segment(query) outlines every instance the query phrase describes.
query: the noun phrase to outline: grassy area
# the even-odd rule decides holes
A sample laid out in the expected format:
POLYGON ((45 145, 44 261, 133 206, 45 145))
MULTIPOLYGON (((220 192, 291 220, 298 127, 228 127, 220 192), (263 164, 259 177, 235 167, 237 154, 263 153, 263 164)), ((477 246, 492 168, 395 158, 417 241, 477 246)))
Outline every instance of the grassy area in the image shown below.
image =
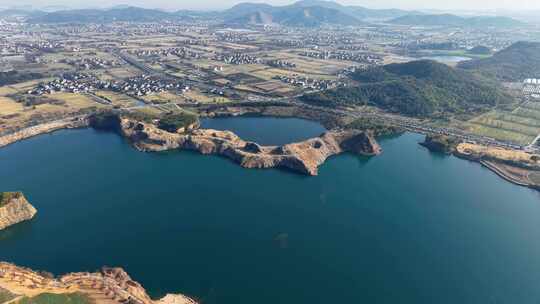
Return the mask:
POLYGON ((77 113, 93 111, 95 109, 105 108, 109 107, 95 101, 90 97, 83 94, 63 93, 55 93, 42 96, 34 96, 23 94, 19 94, 13 97, 0 97, 0 131, 21 129, 29 125, 34 125, 47 120, 59 119, 77 113))
POLYGON ((465 128, 470 131, 477 134, 486 136, 501 140, 510 141, 522 144, 529 144, 540 132, 540 104, 528 102, 521 105, 512 111, 497 110, 484 114, 469 121, 464 124, 465 128))
POLYGON ((26 297, 17 302, 17 304, 90 304, 94 302, 87 296, 81 293, 59 294, 44 293, 37 296, 30 298, 26 297))
POLYGON ((23 194, 20 192, 0 192, 0 207, 1 207, 8 203, 10 200, 21 197, 23 194))
POLYGON ((53 80, 55 78, 42 78, 44 79, 40 79, 24 82, 19 83, 11 85, 10 86, 11 88, 20 92, 24 93, 29 90, 34 88, 35 87, 40 83, 46 83, 53 80))
POLYGON ((67 93, 55 93, 50 95, 51 99, 59 100, 65 102, 70 108, 81 109, 95 106, 100 107, 101 105, 93 100, 89 97, 85 95, 81 94, 67 93))
POLYGON ((156 104, 163 103, 176 102, 180 102, 184 99, 180 96, 168 91, 164 91, 156 94, 147 95, 142 97, 141 98, 148 102, 154 103, 156 104))
POLYGON ((161 118, 158 127, 169 132, 176 132, 180 129, 185 128, 197 122, 198 118, 197 116, 184 112, 168 114, 161 118))
POLYGON ((5 303, 15 298, 16 296, 16 295, 12 293, 7 290, 0 288, 0 304, 5 303))
POLYGON ((127 95, 110 91, 98 91, 94 94, 109 101, 115 106, 127 106, 125 107, 133 106, 137 104, 137 100, 127 95))
POLYGON ((7 97, 0 97, 0 116, 9 115, 10 115, 21 112, 24 108, 22 104, 16 102, 12 99, 7 97))
POLYGON ((484 125, 474 124, 469 124, 467 129, 473 133, 476 134, 493 138, 500 140, 505 141, 513 142, 521 144, 528 144, 535 138, 530 136, 525 135, 515 132, 506 130, 502 130, 494 127, 489 127, 484 125))
POLYGON ((520 150, 513 150, 497 147, 487 146, 475 144, 467 143, 462 143, 457 146, 457 150, 461 153, 466 154, 473 154, 486 156, 492 159, 514 162, 515 163, 538 164, 537 156, 520 150))
POLYGON ((191 90, 189 91, 182 94, 182 95, 185 99, 201 103, 216 103, 231 102, 228 98, 220 96, 210 96, 201 92, 197 90, 191 90))
POLYGON ((17 90, 14 89, 9 86, 4 86, 0 87, 0 96, 5 96, 17 93, 17 90))

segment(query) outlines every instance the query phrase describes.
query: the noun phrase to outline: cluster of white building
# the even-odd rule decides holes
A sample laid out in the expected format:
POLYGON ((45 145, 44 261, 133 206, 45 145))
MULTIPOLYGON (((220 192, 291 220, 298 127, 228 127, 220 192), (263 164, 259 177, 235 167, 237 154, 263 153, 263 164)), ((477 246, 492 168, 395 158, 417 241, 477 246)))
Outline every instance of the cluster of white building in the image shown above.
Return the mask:
POLYGON ((530 78, 524 80, 524 84, 529 84, 540 85, 540 79, 536 79, 530 78))
POLYGON ((536 99, 540 99, 540 79, 535 79, 531 78, 529 79, 525 79, 523 83, 523 94, 527 97, 528 97, 536 99))

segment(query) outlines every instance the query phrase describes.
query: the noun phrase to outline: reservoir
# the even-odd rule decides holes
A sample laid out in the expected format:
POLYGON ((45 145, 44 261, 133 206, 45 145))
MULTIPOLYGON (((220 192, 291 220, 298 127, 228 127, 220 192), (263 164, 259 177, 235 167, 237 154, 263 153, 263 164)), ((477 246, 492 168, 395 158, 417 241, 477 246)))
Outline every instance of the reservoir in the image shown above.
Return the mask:
POLYGON ((243 116, 239 117, 232 117, 205 119, 201 119, 201 127, 206 129, 229 130, 236 134, 246 141, 252 141, 264 145, 283 145, 289 143, 296 142, 319 136, 326 131, 320 124, 312 121, 296 118, 255 117, 243 116))
MULTIPOLYGON (((105 265, 122 267, 154 297, 179 291, 211 304, 336 303, 537 303, 540 299, 540 195, 535 191, 510 184, 476 163, 432 153, 417 144, 423 136, 408 134, 379 140, 385 153, 372 159, 347 154, 334 157, 324 164, 315 178, 283 171, 244 169, 224 158, 183 151, 160 153, 139 153, 116 134, 83 129, 61 131, 37 137, 0 149, 0 184, 3 191, 21 190, 39 211, 35 219, 0 232, 0 260, 58 274, 76 271, 94 271, 105 265)), ((303 121, 266 118, 270 129, 257 128, 273 136, 266 144, 281 143, 293 133, 310 137, 324 130, 318 125, 303 121)), ((237 133, 250 134, 253 124, 237 120, 237 133)), ((228 127, 231 121, 215 120, 204 124, 217 129, 228 127)))
POLYGON ((424 59, 433 60, 442 63, 448 64, 457 63, 462 61, 466 61, 471 60, 471 58, 462 56, 452 56, 446 55, 448 56, 442 55, 438 55, 440 56, 433 56, 423 57, 420 59, 424 59))

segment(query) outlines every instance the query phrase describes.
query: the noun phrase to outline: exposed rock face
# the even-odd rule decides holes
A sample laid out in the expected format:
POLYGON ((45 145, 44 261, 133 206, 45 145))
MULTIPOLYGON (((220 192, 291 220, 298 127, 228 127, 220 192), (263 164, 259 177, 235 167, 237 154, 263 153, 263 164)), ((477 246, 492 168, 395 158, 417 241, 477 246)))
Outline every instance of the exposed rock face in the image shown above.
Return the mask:
POLYGON ((457 145, 461 142, 457 139, 448 136, 442 135, 426 135, 424 142, 419 143, 423 146, 427 148, 431 151, 440 153, 451 154, 455 152, 457 145))
POLYGON ((9 196, 8 198, 4 198, 5 202, 0 202, 0 231, 8 227, 24 221, 32 219, 36 215, 37 211, 25 198, 21 193, 10 193, 9 195, 5 194, 4 196, 9 196))
POLYGON ((471 143, 459 143, 452 153, 457 157, 480 163, 482 165, 506 180, 515 184, 535 189, 540 191, 540 156, 526 151, 493 146, 489 146, 471 143))
POLYGON ((15 294, 26 296, 32 296, 42 293, 68 293, 79 292, 87 294, 97 303, 120 303, 143 304, 193 304, 198 303, 185 295, 169 295, 161 300, 155 301, 150 298, 145 290, 139 283, 135 281, 121 268, 115 268, 103 267, 101 271, 93 273, 85 272, 70 273, 62 276, 56 279, 51 276, 36 272, 30 269, 3 262, 0 262, 0 286, 15 294))
POLYGON ((0 147, 6 146, 16 142, 22 140, 42 134, 49 133, 57 130, 64 129, 80 128, 87 127, 89 123, 87 117, 83 116, 79 117, 75 117, 56 121, 42 124, 23 129, 14 133, 6 135, 0 137, 0 147))
POLYGON ((198 303, 194 300, 190 298, 180 294, 167 294, 167 295, 155 303, 158 304, 195 304, 198 303))
POLYGON ((371 133, 362 131, 345 131, 327 132, 319 137, 297 143, 293 143, 278 147, 274 146, 261 146, 255 143, 244 141, 232 132, 206 129, 196 129, 184 134, 172 133, 161 130, 154 125, 122 118, 120 124, 121 133, 140 151, 161 151, 175 149, 186 149, 198 151, 203 154, 216 154, 226 156, 246 168, 285 168, 309 175, 317 175, 319 166, 330 156, 345 152, 350 152, 365 155, 377 155, 382 151, 371 133))

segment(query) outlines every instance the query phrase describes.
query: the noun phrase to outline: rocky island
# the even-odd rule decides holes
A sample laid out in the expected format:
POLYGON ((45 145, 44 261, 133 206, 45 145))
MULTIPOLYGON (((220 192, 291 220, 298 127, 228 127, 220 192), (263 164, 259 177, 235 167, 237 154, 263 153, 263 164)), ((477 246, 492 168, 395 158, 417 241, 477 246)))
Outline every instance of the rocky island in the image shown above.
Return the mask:
POLYGON ((345 152, 371 156, 380 154, 382 150, 370 131, 347 130, 341 131, 329 131, 318 137, 295 143, 279 146, 262 146, 256 143, 244 141, 235 134, 229 131, 221 131, 208 129, 188 128, 188 131, 172 132, 158 128, 155 124, 139 121, 124 117, 118 117, 118 131, 137 149, 141 151, 163 151, 177 149, 193 150, 205 154, 215 154, 224 156, 233 160, 245 168, 284 168, 308 175, 317 175, 319 167, 328 157, 345 152))
POLYGON ((2 192, 0 195, 0 231, 6 228, 21 222, 32 219, 38 211, 29 203, 21 192, 2 192))

